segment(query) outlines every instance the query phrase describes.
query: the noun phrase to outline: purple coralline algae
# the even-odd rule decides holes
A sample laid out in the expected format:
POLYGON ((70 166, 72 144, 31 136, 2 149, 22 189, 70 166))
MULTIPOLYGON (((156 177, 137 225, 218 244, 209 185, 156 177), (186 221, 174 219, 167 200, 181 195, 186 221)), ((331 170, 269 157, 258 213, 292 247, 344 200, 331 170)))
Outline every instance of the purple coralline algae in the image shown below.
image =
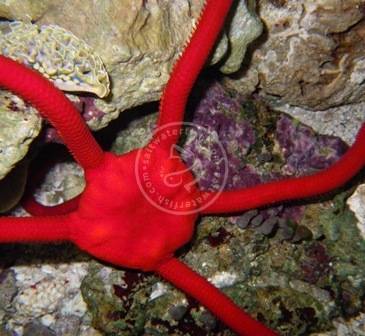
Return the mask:
POLYGON ((328 136, 316 135, 313 130, 306 126, 295 122, 287 116, 282 116, 277 123, 276 128, 277 139, 286 162, 282 171, 289 175, 301 175, 310 173, 324 169, 333 164, 346 151, 346 145, 339 138, 328 136))
POLYGON ((96 98, 90 97, 79 97, 80 103, 77 104, 76 107, 81 105, 81 109, 80 107, 79 109, 85 121, 89 121, 92 119, 101 119, 105 114, 105 112, 101 111, 95 104, 96 98))
POLYGON ((207 88, 195 110, 192 123, 202 128, 207 137, 197 138, 195 141, 187 140, 184 146, 183 157, 187 164, 191 167, 198 179, 199 186, 205 190, 210 190, 219 189, 224 182, 224 189, 233 189, 242 185, 251 186, 260 183, 260 178, 251 166, 245 163, 244 157, 255 142, 255 134, 253 128, 249 122, 239 116, 242 111, 242 107, 238 100, 232 99, 220 84, 215 83, 207 88), (221 160, 211 160, 209 153, 223 151, 227 158, 221 156, 221 160), (227 176, 226 182, 223 179, 225 172, 227 176), (195 154, 186 156, 186 152, 195 154))
MULTIPOLYGON (((240 97, 231 95, 218 83, 214 82, 209 84, 201 85, 199 95, 200 99, 196 105, 192 121, 193 125, 197 125, 204 130, 205 136, 191 136, 192 132, 188 135, 182 150, 182 156, 194 173, 201 188, 205 190, 217 190, 221 188, 228 190, 249 187, 265 182, 291 176, 298 176, 312 173, 324 169, 336 161, 346 151, 346 144, 337 138, 323 135, 318 135, 310 128, 297 122, 286 115, 277 115, 275 120, 271 120, 273 127, 272 131, 263 130, 261 124, 268 124, 260 121, 259 111, 248 113, 243 106, 240 97), (272 164, 274 168, 267 172, 262 167, 274 160, 272 164), (271 148, 260 139, 261 136, 270 138, 271 148), (221 153, 220 160, 213 160, 211 153, 221 153), (276 160, 269 152, 274 150, 278 151, 276 160), (250 156, 256 157, 253 161, 250 156)), ((302 217, 305 209, 301 206, 278 206, 265 209, 248 211, 238 217, 232 217, 230 220, 242 228, 252 227, 258 232, 268 235, 274 232, 279 233, 282 238, 297 241, 311 237, 309 230, 297 225, 302 217)))

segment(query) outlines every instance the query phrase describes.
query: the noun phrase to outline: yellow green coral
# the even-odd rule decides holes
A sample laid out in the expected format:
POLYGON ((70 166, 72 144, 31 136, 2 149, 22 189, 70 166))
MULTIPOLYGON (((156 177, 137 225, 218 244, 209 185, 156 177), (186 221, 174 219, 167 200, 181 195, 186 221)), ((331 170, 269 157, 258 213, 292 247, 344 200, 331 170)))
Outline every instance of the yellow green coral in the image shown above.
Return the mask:
POLYGON ((80 91, 93 93, 100 97, 105 97, 109 92, 109 78, 104 66, 100 57, 94 54, 92 49, 83 41, 70 32, 56 25, 38 26, 34 24, 25 23, 18 21, 12 22, 0 22, 0 53, 19 61, 39 71, 45 76, 54 82, 57 87, 65 91, 80 91))

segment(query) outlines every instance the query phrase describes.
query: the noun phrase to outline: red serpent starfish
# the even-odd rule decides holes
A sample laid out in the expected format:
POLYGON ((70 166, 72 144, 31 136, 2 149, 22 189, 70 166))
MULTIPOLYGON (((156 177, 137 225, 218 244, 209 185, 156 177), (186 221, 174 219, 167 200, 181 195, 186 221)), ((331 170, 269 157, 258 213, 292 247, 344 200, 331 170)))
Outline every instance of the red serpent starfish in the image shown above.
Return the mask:
POLYGON ((38 216, 25 218, 5 217, 0 218, 0 243, 17 242, 39 242, 70 241, 97 258, 119 266, 155 272, 199 301, 239 335, 276 335, 276 333, 250 317, 220 291, 174 256, 175 251, 191 239, 196 221, 200 215, 237 212, 270 204, 324 193, 343 184, 357 173, 365 163, 365 125, 360 131, 354 144, 343 157, 328 169, 313 175, 267 183, 250 188, 221 192, 203 192, 195 185, 193 176, 174 148, 179 137, 187 99, 194 83, 204 64, 225 21, 233 0, 207 0, 197 26, 182 55, 176 63, 161 100, 157 130, 147 146, 119 156, 102 150, 73 106, 61 92, 39 74, 7 58, 0 56, 0 85, 23 98, 39 110, 42 116, 48 119, 58 131, 66 145, 85 172, 86 188, 80 196, 60 206, 49 208, 33 204, 33 211, 38 216), (145 178, 145 160, 149 165, 149 182, 154 188, 153 198, 161 195, 180 204, 184 204, 179 213, 171 213, 160 209, 147 199, 137 183, 145 178), (171 178, 171 183, 165 183, 165 177, 171 178), (191 185, 188 190, 183 185, 191 185))

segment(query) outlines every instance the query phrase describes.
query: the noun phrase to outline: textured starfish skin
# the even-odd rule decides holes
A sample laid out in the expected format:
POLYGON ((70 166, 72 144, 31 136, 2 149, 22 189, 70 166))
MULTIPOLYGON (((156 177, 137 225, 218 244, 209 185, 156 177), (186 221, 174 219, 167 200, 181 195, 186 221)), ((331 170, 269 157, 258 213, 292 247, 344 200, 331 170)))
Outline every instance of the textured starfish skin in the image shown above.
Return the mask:
MULTIPOLYGON (((232 329, 240 335, 255 336, 277 335, 250 317, 221 292, 173 256, 175 251, 191 239, 197 218, 202 212, 197 207, 188 213, 171 214, 156 207, 143 195, 137 181, 144 178, 143 165, 136 164, 138 155, 147 154, 149 147, 160 135, 159 127, 167 127, 173 136, 155 148, 154 154, 150 161, 151 180, 157 192, 180 204, 200 196, 201 192, 194 183, 194 178, 176 152, 171 154, 171 149, 178 140, 180 128, 179 124, 170 127, 170 123, 181 123, 189 93, 220 31, 233 0, 208 0, 204 9, 197 28, 183 54, 175 66, 162 98, 157 130, 148 146, 121 156, 103 152, 72 105, 61 92, 37 73, 0 55, 0 85, 17 94, 37 108, 41 114, 53 124, 63 138, 64 142, 85 172, 86 188, 80 196, 64 205, 49 208, 30 202, 27 208, 41 216, 24 218, 0 217, 0 242, 39 242, 70 241, 97 258, 119 266, 154 271, 200 301, 232 329), (176 176, 172 183, 166 184, 166 177, 176 176), (191 185, 188 190, 183 185, 191 185)), ((357 173, 365 163, 365 130, 363 126, 354 145, 336 164, 324 171, 311 176, 264 184, 253 188, 220 193, 215 203, 207 204, 217 194, 211 193, 206 201, 207 206, 203 213, 220 213, 235 212, 276 202, 311 196, 328 191, 341 185, 357 173)))
MULTIPOLYGON (((198 214, 182 215, 175 215, 167 213, 162 214, 160 210, 147 201, 137 185, 134 168, 137 154, 137 149, 122 156, 117 156, 111 153, 105 153, 103 162, 99 167, 86 170, 86 188, 80 199, 78 211, 72 214, 71 240, 75 242, 79 247, 99 258, 120 266, 139 269, 147 271, 156 270, 161 262, 171 258, 175 250, 188 242, 191 238, 198 214)), ((186 167, 183 162, 172 162, 167 153, 161 151, 153 167, 155 188, 162 188, 166 196, 167 192, 170 198, 180 201, 187 198, 188 192, 180 186, 167 190, 161 183, 159 177, 160 172, 168 170, 172 171, 186 167)), ((187 172, 184 177, 186 183, 193 181, 193 176, 187 172)), ((200 192, 195 187, 194 194, 200 192)))
MULTIPOLYGON (((217 37, 222 29, 225 19, 234 0, 206 0, 204 9, 201 14, 198 25, 195 30, 181 56, 174 66, 171 76, 165 88, 160 102, 159 117, 157 123, 157 129, 175 122, 181 122, 184 116, 187 100, 194 84, 208 57, 217 37)), ((178 139, 178 132, 175 137, 171 137, 169 142, 164 143, 165 147, 169 148, 172 144, 176 144, 178 139)), ((154 136, 159 136, 157 132, 154 136)))

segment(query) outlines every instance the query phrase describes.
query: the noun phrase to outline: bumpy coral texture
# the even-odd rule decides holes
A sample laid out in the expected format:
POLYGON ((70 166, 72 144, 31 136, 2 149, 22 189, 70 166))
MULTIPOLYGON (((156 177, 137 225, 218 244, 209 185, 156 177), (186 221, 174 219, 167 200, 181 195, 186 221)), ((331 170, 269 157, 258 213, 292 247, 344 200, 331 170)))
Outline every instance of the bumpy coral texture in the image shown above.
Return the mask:
POLYGON ((70 32, 56 25, 38 26, 34 24, 29 24, 18 21, 12 22, 1 22, 0 27, 0 53, 13 59, 21 62, 39 71, 47 78, 53 81, 58 88, 65 91, 78 91, 94 93, 100 97, 105 97, 109 92, 109 78, 100 57, 94 54, 94 51, 83 41, 70 32))

